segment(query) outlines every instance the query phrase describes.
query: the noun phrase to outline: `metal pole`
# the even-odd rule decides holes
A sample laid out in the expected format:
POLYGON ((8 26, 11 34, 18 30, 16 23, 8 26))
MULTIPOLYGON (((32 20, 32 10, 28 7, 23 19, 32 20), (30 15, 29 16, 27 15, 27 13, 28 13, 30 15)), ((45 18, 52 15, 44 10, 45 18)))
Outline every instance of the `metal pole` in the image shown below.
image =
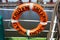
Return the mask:
MULTIPOLYGON (((54 9, 52 16, 52 20, 50 26, 50 30, 47 36, 47 40, 53 40, 52 38, 53 38, 54 35, 52 34, 54 34, 53 30, 54 31, 56 23, 55 23, 57 19, 56 16, 56 14, 57 10, 56 12, 57 8, 55 4, 54 9), (50 39, 50 38, 51 38, 51 39, 50 39)), ((55 31, 55 33, 56 33, 56 32, 55 31)))
POLYGON ((57 1, 59 2, 55 5, 57 5, 57 13, 58 23, 57 21, 58 25, 57 32, 58 30, 57 35, 57 40, 60 40, 60 0, 57 1))
POLYGON ((23 4, 22 0, 19 0, 18 2, 18 6, 19 5, 23 4))
MULTIPOLYGON (((15 9, 6 9, 0 8, 0 10, 6 10, 13 11, 15 9)), ((53 10, 43 10, 46 12, 53 12, 53 10)))
POLYGON ((54 22, 52 30, 51 36, 50 40, 55 40, 53 39, 54 35, 54 30, 56 26, 55 27, 56 24, 57 16, 55 16, 54 22))
POLYGON ((31 0, 28 1, 31 2, 31 0))

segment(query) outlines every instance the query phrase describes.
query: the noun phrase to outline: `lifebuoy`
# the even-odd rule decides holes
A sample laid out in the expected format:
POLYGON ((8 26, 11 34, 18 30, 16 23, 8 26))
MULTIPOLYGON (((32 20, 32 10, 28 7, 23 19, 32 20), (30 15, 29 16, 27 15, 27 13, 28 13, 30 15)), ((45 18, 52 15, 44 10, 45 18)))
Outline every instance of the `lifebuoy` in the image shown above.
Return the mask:
POLYGON ((43 29, 44 31, 44 29, 47 24, 48 17, 47 16, 46 11, 45 13, 43 9, 40 5, 33 3, 26 3, 19 5, 14 11, 12 14, 11 22, 13 27, 21 34, 24 35, 32 36, 37 34, 41 32, 43 29), (19 24, 18 20, 23 13, 24 12, 30 10, 30 9, 38 14, 40 18, 40 22, 37 27, 31 30, 28 30, 22 27, 20 23, 19 24))

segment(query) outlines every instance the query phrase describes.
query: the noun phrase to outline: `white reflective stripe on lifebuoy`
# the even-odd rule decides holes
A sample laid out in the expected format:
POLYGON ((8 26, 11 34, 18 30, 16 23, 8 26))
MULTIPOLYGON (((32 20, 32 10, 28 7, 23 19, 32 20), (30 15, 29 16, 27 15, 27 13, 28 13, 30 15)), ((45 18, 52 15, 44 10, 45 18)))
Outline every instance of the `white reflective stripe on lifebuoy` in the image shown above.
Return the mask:
POLYGON ((18 20, 15 20, 11 19, 12 24, 13 23, 18 22, 18 20))
POLYGON ((45 25, 47 25, 47 22, 40 22, 40 24, 45 25))
POLYGON ((26 32, 29 37, 30 35, 30 30, 27 30, 26 32))
POLYGON ((19 8, 18 7, 17 5, 15 9, 19 8))
POLYGON ((29 3, 31 4, 29 5, 31 10, 33 7, 33 3, 29 3))
POLYGON ((26 4, 24 5, 29 5, 30 9, 34 8, 33 7, 33 3, 29 3, 31 4, 26 4))

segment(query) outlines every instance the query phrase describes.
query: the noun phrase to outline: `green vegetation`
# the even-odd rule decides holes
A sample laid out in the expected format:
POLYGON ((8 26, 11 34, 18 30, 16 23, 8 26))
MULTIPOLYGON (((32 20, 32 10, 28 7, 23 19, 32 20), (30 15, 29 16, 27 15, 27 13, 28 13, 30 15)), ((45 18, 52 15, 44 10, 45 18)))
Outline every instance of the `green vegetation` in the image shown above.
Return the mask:
MULTIPOLYGON (((14 37, 10 38, 6 38, 6 40, 28 40, 28 39, 27 37, 14 37)), ((29 40, 46 40, 46 38, 42 38, 36 37, 32 37, 30 38, 29 39, 29 40)))

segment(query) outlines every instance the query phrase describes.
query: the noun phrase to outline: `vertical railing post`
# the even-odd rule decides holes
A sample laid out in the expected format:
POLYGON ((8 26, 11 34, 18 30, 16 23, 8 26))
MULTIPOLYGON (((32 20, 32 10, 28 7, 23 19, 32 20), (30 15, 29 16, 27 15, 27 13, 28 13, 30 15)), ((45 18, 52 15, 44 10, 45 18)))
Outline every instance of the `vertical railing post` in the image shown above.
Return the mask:
POLYGON ((1 15, 0 18, 0 40, 4 40, 4 30, 3 23, 3 19, 1 15))

